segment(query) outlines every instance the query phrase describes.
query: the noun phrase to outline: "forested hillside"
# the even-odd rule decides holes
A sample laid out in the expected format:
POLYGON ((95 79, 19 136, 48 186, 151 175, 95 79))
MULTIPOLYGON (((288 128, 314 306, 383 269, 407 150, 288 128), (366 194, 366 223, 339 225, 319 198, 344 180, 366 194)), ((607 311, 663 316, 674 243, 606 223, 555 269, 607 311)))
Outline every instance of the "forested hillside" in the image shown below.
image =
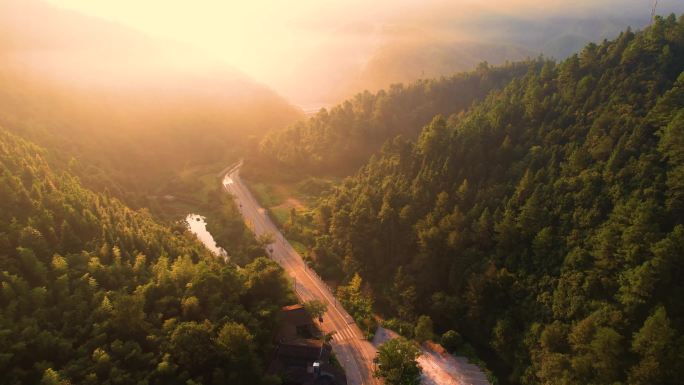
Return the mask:
POLYGON ((416 137, 421 127, 429 122, 434 115, 456 113, 470 107, 473 102, 484 97, 493 89, 500 88, 513 78, 525 73, 529 64, 518 63, 501 67, 491 68, 484 64, 475 71, 436 80, 422 80, 405 86, 398 84, 373 94, 366 91, 329 110, 322 110, 313 117, 298 122, 284 130, 275 130, 261 141, 258 158, 246 163, 253 173, 256 168, 277 165, 284 169, 292 169, 320 174, 348 175, 368 160, 371 154, 379 150, 383 142, 397 135, 402 135, 412 139, 416 137))
POLYGON ((269 354, 278 308, 292 299, 287 281, 276 264, 266 259, 257 259, 243 268, 216 258, 183 228, 170 229, 155 223, 145 211, 132 211, 114 198, 84 189, 76 178, 66 173, 54 173, 44 161, 47 152, 0 128, 0 291, 0 384, 192 384, 205 383, 259 384, 264 382, 262 360, 269 354))
POLYGON ((51 165, 75 173, 87 187, 101 191, 107 189, 114 195, 137 207, 150 207, 149 196, 174 193, 165 187, 174 183, 183 169, 206 164, 219 164, 219 170, 238 159, 240 150, 252 136, 262 136, 267 130, 286 126, 298 118, 300 114, 283 99, 267 88, 234 69, 188 47, 175 45, 110 22, 69 11, 38 0, 8 0, 0 2, 0 124, 8 130, 45 148, 51 165))
POLYGON ((390 42, 382 46, 368 59, 360 73, 353 82, 349 90, 367 89, 372 92, 388 87, 394 83, 410 83, 418 79, 424 79, 437 78, 463 72, 468 71, 485 61, 491 65, 500 65, 506 62, 520 61, 543 54, 538 49, 532 50, 521 45, 506 41, 499 36, 490 42, 472 41, 464 41, 456 37, 452 40, 436 37, 427 38, 421 36, 412 41, 401 40, 394 42, 390 42))
MULTIPOLYGON (((466 113, 432 120, 414 143, 400 137, 386 143, 381 153, 345 182, 319 207, 320 232, 313 252, 317 268, 327 277, 351 279, 358 272, 381 313, 413 323, 421 315, 430 315, 439 333, 452 329, 464 336, 504 382, 527 384, 684 384, 684 280, 684 171, 684 18, 658 18, 642 32, 626 31, 613 41, 587 45, 581 52, 559 63, 549 61, 526 63, 527 73, 489 96, 466 113)), ((351 103, 282 134, 293 146, 283 146, 282 160, 296 164, 300 161, 331 165, 345 152, 359 152, 357 137, 377 138, 349 123, 347 131, 322 130, 318 126, 332 127, 344 117, 356 117, 351 103), (349 139, 350 148, 336 141, 349 139)), ((410 132, 412 120, 396 113, 378 123, 385 134, 410 132)), ((391 92, 375 98, 360 96, 355 105, 385 99, 391 92)), ((520 65, 501 70, 491 69, 483 74, 507 74, 520 65)), ((482 71, 465 77, 481 79, 482 71)))

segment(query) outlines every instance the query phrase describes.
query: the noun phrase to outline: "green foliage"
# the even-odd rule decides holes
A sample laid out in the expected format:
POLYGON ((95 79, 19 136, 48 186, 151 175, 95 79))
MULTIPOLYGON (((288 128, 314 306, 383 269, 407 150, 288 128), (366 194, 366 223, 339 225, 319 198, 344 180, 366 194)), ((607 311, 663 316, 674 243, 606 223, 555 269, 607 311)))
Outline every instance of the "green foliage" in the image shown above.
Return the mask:
POLYGON ((209 322, 199 323, 192 321, 179 323, 170 336, 170 351, 178 365, 185 368, 191 368, 193 374, 199 374, 210 369, 211 365, 212 352, 206 350, 211 346, 212 330, 212 326, 209 322))
POLYGON ((363 293, 362 288, 363 280, 357 273, 350 281, 348 285, 344 286, 339 286, 337 289, 337 297, 341 302, 347 311, 357 320, 362 320, 372 316, 372 301, 368 296, 363 293))
POLYGON ((382 322, 383 327, 391 330, 408 339, 414 338, 415 326, 410 322, 396 318, 391 318, 382 322))
POLYGON ((378 367, 374 374, 377 378, 382 378, 389 385, 416 385, 420 384, 421 367, 417 364, 417 359, 420 355, 420 351, 414 343, 401 337, 397 337, 386 342, 379 347, 377 355, 374 361, 378 367))
MULTIPOLYGON (((223 84, 217 92, 209 91, 209 83, 202 85, 178 73, 172 79, 178 88, 141 86, 149 80, 135 77, 123 80, 132 87, 125 90, 107 87, 81 88, 70 81, 58 82, 40 71, 20 67, 7 61, 0 71, 0 126, 47 149, 45 156, 56 169, 78 176, 85 186, 99 192, 107 191, 135 208, 148 207, 157 214, 157 198, 167 194, 185 195, 183 190, 197 188, 197 180, 183 187, 182 174, 192 167, 209 164, 227 164, 236 160, 241 153, 248 152, 254 135, 262 135, 272 127, 283 127, 300 118, 300 113, 284 100, 261 86, 236 78, 223 84), (230 84, 240 84, 241 91, 234 90, 230 84)), ((56 20, 41 33, 58 28, 64 21, 60 12, 47 11, 42 17, 56 16, 56 20)), ((10 42, 18 38, 5 28, 4 41, 10 42)), ((0 54, 11 56, 11 47, 3 43, 0 54)), ((83 29, 69 20, 73 32, 83 29)), ((211 83, 228 80, 219 75, 211 83)), ((74 40, 73 49, 82 43, 74 40)), ((111 36, 116 40, 121 36, 115 34, 111 36)))
POLYGON ((46 369, 40 382, 41 385, 69 385, 70 383, 69 381, 61 379, 59 373, 50 368, 46 369))
POLYGON ((373 315, 373 302, 371 296, 363 292, 363 280, 357 273, 350 281, 348 285, 343 285, 338 287, 336 297, 357 323, 364 332, 366 338, 372 338, 377 326, 377 322, 373 315))
POLYGON ((319 300, 314 299, 304 303, 304 307, 308 313, 312 318, 318 318, 324 315, 327 311, 327 304, 319 300))
POLYGON ((216 187, 208 195, 206 203, 201 210, 202 213, 206 213, 207 231, 211 233, 216 243, 220 246, 229 251, 231 261, 241 266, 243 266, 251 262, 256 258, 264 255, 264 245, 256 239, 250 229, 246 226, 239 210, 232 197, 226 192, 222 184, 216 183, 216 187))
POLYGON ((460 347, 463 342, 461 335, 457 332, 453 330, 448 330, 442 334, 440 342, 443 347, 449 352, 453 352, 460 347))
POLYGON ((488 92, 501 87, 514 77, 523 74, 530 63, 518 63, 498 68, 482 66, 475 71, 436 80, 420 80, 408 85, 396 84, 386 91, 382 90, 374 94, 366 91, 329 110, 324 109, 311 118, 298 122, 284 130, 275 131, 264 138, 260 144, 258 158, 248 161, 249 173, 259 173, 258 169, 271 169, 275 165, 285 169, 332 175, 345 175, 365 162, 387 140, 399 134, 413 139, 418 133, 419 128, 437 114, 450 114, 465 110, 476 100, 484 98, 488 92))
POLYGON ((146 211, 132 211, 115 198, 84 189, 76 178, 67 173, 56 173, 46 164, 42 150, 0 128, 0 308, 0 384, 36 383, 53 384, 147 383, 152 384, 221 383, 260 383, 263 375, 262 360, 269 356, 278 309, 293 299, 288 283, 279 267, 267 259, 257 259, 241 268, 213 256, 190 234, 181 229, 173 230, 154 221, 146 211))
POLYGON ((634 336, 632 343, 631 350, 639 356, 639 360, 629 373, 629 379, 631 384, 666 384, 674 377, 679 376, 677 368, 684 354, 683 342, 684 338, 673 328, 664 308, 661 306, 656 308, 634 336))
POLYGON ((583 51, 560 63, 540 59, 501 89, 496 89, 466 112, 446 118, 436 116, 413 142, 395 137, 353 177, 344 181, 322 201, 318 241, 322 269, 341 278, 365 282, 364 293, 373 294, 379 310, 404 322, 414 322, 420 313, 433 319, 435 331, 457 330, 503 381, 525 384, 554 383, 562 384, 679 383, 684 331, 684 283, 684 158, 682 147, 684 112, 684 19, 658 18, 643 32, 624 32, 615 40, 587 46, 583 51))
POLYGON ((419 317, 414 330, 414 335, 416 340, 420 343, 433 339, 434 337, 433 323, 431 318, 427 315, 423 315, 419 317))

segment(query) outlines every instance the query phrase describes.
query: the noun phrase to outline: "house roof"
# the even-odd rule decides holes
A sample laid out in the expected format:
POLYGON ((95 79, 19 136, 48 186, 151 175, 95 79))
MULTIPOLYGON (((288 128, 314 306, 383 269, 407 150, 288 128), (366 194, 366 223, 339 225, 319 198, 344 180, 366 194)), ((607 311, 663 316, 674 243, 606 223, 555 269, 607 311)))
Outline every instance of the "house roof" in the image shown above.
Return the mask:
POLYGON ((298 304, 284 307, 281 310, 283 321, 288 324, 295 326, 307 326, 313 324, 313 321, 310 316, 302 305, 298 304))
POLYGON ((289 384, 306 385, 339 385, 346 384, 346 378, 343 371, 330 364, 331 345, 320 340, 304 339, 297 339, 286 342, 280 342, 268 369, 269 373, 277 374, 286 377, 285 383, 289 384), (319 361, 322 371, 322 375, 318 377, 314 375, 312 365, 315 361, 319 361))
POLYGON ((331 348, 329 344, 326 344, 319 340, 305 339, 299 339, 286 342, 280 344, 278 352, 278 356, 283 357, 289 357, 311 361, 315 361, 327 356, 329 353, 331 348))

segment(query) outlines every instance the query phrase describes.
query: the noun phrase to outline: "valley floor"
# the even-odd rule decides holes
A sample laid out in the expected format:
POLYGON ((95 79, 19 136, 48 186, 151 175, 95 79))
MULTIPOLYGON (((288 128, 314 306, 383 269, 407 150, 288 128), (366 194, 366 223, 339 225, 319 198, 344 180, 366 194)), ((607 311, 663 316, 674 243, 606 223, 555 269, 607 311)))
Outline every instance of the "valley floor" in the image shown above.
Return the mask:
MULTIPOLYGON (((325 320, 321 326, 325 332, 334 332, 332 344, 335 352, 346 371, 349 384, 374 384, 379 382, 372 376, 373 366, 372 360, 375 356, 377 346, 388 339, 396 337, 396 333, 379 327, 372 344, 364 339, 361 331, 335 298, 325 283, 311 270, 307 267, 299 253, 292 247, 269 217, 266 211, 256 200, 239 178, 239 165, 227 173, 223 182, 227 191, 232 194, 249 226, 257 235, 270 234, 274 240, 270 248, 271 257, 283 267, 288 275, 292 278, 298 295, 303 300, 319 299, 328 304, 328 313, 324 316, 325 320)), ((419 363, 423 369, 422 385, 482 385, 489 384, 485 375, 480 368, 467 362, 466 358, 450 356, 426 345, 422 349, 423 354, 419 357, 419 363)))

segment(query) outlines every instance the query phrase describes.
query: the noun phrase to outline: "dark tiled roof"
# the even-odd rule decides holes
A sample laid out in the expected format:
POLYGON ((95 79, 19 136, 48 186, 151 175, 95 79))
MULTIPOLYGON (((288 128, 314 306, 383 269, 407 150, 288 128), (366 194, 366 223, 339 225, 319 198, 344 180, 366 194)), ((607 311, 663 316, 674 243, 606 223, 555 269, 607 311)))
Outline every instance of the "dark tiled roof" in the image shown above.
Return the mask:
POLYGON ((295 327, 298 326, 310 325, 313 324, 313 321, 302 305, 296 304, 298 305, 294 305, 283 307, 281 312, 284 322, 295 327))
POLYGON ((278 352, 278 357, 284 357, 293 358, 310 361, 318 360, 322 357, 328 357, 330 350, 330 346, 318 340, 302 339, 292 341, 284 342, 280 344, 278 352))

